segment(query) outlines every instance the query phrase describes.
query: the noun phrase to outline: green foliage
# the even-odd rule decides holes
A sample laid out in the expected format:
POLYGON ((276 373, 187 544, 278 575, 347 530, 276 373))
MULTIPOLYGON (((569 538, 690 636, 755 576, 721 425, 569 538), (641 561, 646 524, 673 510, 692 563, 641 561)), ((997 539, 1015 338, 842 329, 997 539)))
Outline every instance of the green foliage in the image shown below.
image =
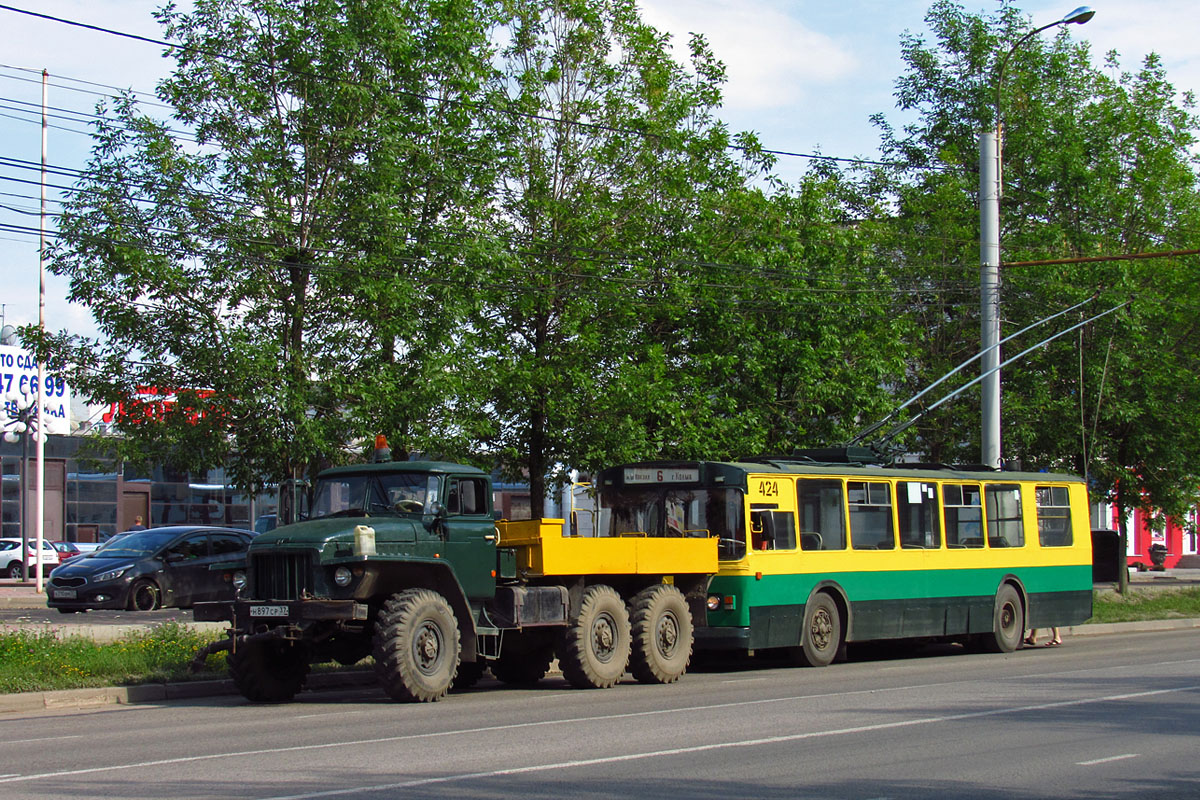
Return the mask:
POLYGON ((493 184, 493 146, 485 115, 472 113, 491 87, 490 5, 456 0, 371 0, 349 6, 329 0, 199 0, 187 14, 169 5, 158 14, 169 38, 177 42, 175 72, 157 90, 187 135, 149 117, 128 97, 101 111, 91 163, 60 223, 62 235, 50 268, 71 280, 70 298, 91 308, 103 337, 96 343, 61 335, 47 341, 42 350, 91 400, 135 405, 142 386, 185 392, 174 408, 122 424, 121 455, 143 463, 165 462, 196 471, 227 463, 236 484, 252 490, 344 455, 351 441, 386 428, 400 453, 438 439, 431 422, 447 418, 448 366, 456 357, 453 336, 469 299, 453 291, 470 251, 446 233, 474 214, 493 184))
MULTIPOLYGON (((208 644, 214 637, 201 634, 184 625, 169 623, 144 631, 131 633, 112 643, 97 643, 86 637, 78 636, 59 637, 54 629, 33 630, 15 629, 0 631, 0 693, 28 692, 196 679, 197 675, 189 672, 189 664, 199 650, 208 644)), ((201 677, 210 678, 224 670, 223 656, 211 656, 201 677)))
MULTIPOLYGON (((1013 49, 1034 26, 1007 1, 995 15, 968 13, 957 1, 941 0, 926 15, 934 40, 906 34, 901 45, 908 70, 897 82, 898 105, 917 117, 899 133, 878 116, 885 153, 901 166, 859 177, 866 198, 859 203, 880 222, 882 245, 895 255, 895 272, 929 287, 910 307, 923 357, 913 365, 898 393, 909 396, 973 354, 979 343, 977 165, 979 131, 993 128, 999 108, 1003 119, 1002 279, 1002 336, 1092 296, 1097 297, 1070 324, 1131 299, 1132 305, 1036 352, 1003 371, 1004 459, 1089 474, 1096 499, 1113 499, 1126 508, 1142 503, 1176 513, 1195 503, 1200 477, 1200 431, 1193 422, 1200 410, 1200 337, 1195 336, 1195 310, 1200 300, 1195 257, 1014 266, 1010 262, 1070 259, 1193 248, 1199 203, 1194 145, 1198 122, 1190 95, 1177 96, 1154 54, 1133 74, 1118 71, 1115 53, 1096 66, 1088 50, 1065 30, 1044 32, 1013 49), (1002 81, 997 73, 1009 55, 1002 81)), ((924 418, 909 445, 939 461, 973 461, 978 450, 977 392, 924 418)), ((1009 357, 1069 323, 1028 333, 1004 349, 1009 357)))

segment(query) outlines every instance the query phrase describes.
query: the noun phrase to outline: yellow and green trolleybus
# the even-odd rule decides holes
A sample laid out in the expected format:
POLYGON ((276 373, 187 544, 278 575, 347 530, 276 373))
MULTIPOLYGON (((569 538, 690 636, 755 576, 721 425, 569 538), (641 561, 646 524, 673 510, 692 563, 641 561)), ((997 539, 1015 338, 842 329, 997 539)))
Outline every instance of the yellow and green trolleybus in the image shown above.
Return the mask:
POLYGON ((782 647, 800 663, 818 667, 831 663, 844 643, 891 639, 930 638, 963 642, 1003 653, 1019 648, 1025 628, 1079 624, 1091 616, 1092 568, 1088 499, 1082 479, 1064 474, 986 471, 915 465, 869 463, 868 452, 836 449, 799 457, 754 459, 742 462, 648 462, 608 468, 597 475, 598 514, 609 534, 719 538, 719 570, 708 588, 706 621, 698 621, 696 648, 753 651, 782 647))

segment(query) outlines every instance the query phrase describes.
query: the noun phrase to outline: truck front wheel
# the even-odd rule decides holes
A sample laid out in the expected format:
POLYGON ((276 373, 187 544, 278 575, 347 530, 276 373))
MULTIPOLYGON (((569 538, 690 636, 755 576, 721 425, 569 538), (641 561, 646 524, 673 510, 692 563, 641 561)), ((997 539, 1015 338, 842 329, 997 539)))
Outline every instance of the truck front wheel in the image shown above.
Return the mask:
POLYGON ((627 610, 619 594, 611 587, 604 585, 592 585, 585 590, 582 598, 580 614, 566 630, 561 643, 559 658, 564 677, 576 688, 608 688, 618 682, 625 672, 631 653, 631 627, 627 610))
POLYGON ((691 658, 693 647, 693 620, 685 598, 675 586, 657 585, 638 593, 630 603, 633 646, 629 669, 638 681, 649 684, 658 683, 667 684, 678 680, 686 670, 691 658))
POLYGON ((439 593, 424 589, 414 589, 395 594, 386 601, 378 615, 373 647, 376 674, 388 695, 396 700, 408 702, 434 702, 445 696, 454 682, 459 662, 459 630, 455 616, 447 601, 439 593))
POLYGON ((227 661, 231 678, 239 691, 246 699, 256 702, 288 702, 302 689, 309 671, 309 663, 305 652, 300 646, 281 640, 253 639, 236 644, 229 654, 227 661))

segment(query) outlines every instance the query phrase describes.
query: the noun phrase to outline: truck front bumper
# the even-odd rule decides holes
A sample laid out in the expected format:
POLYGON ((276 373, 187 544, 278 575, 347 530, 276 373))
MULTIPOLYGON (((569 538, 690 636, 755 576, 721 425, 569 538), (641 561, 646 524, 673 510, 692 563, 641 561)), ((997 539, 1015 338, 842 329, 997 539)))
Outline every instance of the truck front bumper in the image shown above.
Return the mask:
POLYGON ((245 634, 281 625, 304 625, 308 623, 322 621, 365 622, 369 617, 369 608, 366 604, 351 600, 306 599, 285 601, 261 601, 237 600, 230 602, 203 602, 194 604, 193 611, 195 622, 229 622, 234 630, 245 634))

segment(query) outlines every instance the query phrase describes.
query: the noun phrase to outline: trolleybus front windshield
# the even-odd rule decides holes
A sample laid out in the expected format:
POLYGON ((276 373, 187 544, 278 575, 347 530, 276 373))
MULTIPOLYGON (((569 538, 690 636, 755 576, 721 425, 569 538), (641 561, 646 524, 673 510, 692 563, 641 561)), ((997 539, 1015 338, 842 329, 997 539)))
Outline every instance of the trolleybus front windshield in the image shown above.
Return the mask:
POLYGON ((744 540, 743 495, 739 490, 726 488, 714 489, 654 486, 605 489, 600 498, 601 536, 642 535, 653 537, 713 537, 744 540))

